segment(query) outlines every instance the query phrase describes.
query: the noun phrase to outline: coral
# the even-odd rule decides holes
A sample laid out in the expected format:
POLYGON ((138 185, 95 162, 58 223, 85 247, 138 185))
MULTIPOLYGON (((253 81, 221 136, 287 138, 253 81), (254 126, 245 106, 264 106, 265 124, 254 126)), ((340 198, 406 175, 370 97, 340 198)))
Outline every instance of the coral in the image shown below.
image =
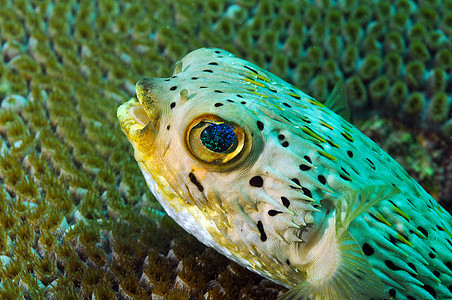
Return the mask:
POLYGON ((2 0, 0 4, 0 166, 0 299, 150 298, 182 299, 208 296, 213 299, 238 298, 274 299, 282 288, 230 262, 222 256, 198 243, 166 217, 148 189, 136 164, 131 147, 123 135, 116 119, 116 107, 134 94, 134 84, 143 77, 169 77, 176 61, 192 49, 205 46, 221 47, 272 71, 324 102, 338 80, 344 80, 352 109, 357 112, 376 110, 391 116, 385 122, 371 121, 391 139, 379 139, 376 130, 370 133, 440 200, 449 204, 451 168, 445 138, 452 136, 450 73, 452 69, 452 1, 328 1, 258 1, 178 0, 166 6, 155 0, 147 1, 78 0, 64 1, 2 0), (416 136, 400 134, 400 119, 426 130, 416 136), (394 132, 385 124, 396 124, 394 132))

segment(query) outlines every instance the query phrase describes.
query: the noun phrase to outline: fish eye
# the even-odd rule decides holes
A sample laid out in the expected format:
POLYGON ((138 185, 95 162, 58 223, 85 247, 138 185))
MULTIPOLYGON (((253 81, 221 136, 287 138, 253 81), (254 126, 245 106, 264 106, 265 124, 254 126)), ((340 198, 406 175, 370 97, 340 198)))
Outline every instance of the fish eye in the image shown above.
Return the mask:
POLYGON ((187 129, 187 132, 185 136, 187 146, 194 157, 203 162, 211 164, 222 165, 232 161, 237 158, 244 148, 245 140, 245 134, 243 129, 239 126, 232 122, 229 122, 215 115, 204 115, 193 120, 187 129))
POLYGON ((234 132, 233 127, 225 123, 216 124, 214 123, 210 123, 203 129, 200 135, 200 139, 203 145, 208 149, 215 152, 220 153, 224 153, 234 145, 237 141, 237 136, 234 132))

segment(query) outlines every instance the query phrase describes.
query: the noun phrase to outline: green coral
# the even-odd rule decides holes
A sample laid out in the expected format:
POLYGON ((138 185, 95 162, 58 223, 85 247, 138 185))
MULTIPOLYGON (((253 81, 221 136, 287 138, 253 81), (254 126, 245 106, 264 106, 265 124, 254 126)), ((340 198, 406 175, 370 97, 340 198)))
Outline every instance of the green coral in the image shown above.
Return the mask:
POLYGON ((127 298, 163 297, 173 299, 202 297, 205 291, 214 299, 275 298, 280 288, 229 262, 223 257, 200 245, 160 212, 161 208, 150 193, 133 158, 132 150, 120 130, 115 113, 117 106, 134 95, 134 84, 143 77, 169 77, 175 62, 191 50, 205 46, 223 48, 272 71, 323 101, 339 79, 344 80, 352 109, 362 110, 374 107, 416 122, 426 122, 450 137, 451 127, 448 76, 452 70, 451 40, 452 0, 423 3, 408 0, 388 1, 293 1, 257 1, 177 0, 166 6, 157 0, 145 1, 80 0, 58 1, 2 0, 0 14, 0 40, 2 48, 0 63, 0 231, 1 280, 0 298, 127 298))

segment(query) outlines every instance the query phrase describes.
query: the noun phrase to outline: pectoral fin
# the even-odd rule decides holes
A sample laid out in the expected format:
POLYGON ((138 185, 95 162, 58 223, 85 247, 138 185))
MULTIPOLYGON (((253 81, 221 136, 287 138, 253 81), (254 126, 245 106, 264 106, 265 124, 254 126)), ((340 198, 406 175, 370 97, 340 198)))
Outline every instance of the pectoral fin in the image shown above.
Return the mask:
POLYGON ((345 86, 343 82, 339 81, 340 82, 337 82, 333 89, 333 90, 330 95, 327 99, 324 105, 333 111, 337 114, 341 116, 348 121, 350 120, 350 110, 348 104, 345 86))
POLYGON ((347 230, 353 219, 372 206, 399 192, 399 190, 390 186, 377 186, 358 191, 350 192, 338 200, 336 210, 328 221, 328 226, 319 242, 309 250, 306 257, 309 262, 306 271, 306 279, 301 282, 291 289, 279 299, 283 300, 310 299, 332 299, 336 300, 361 299, 379 299, 384 297, 384 286, 380 278, 376 275, 359 245, 347 230))

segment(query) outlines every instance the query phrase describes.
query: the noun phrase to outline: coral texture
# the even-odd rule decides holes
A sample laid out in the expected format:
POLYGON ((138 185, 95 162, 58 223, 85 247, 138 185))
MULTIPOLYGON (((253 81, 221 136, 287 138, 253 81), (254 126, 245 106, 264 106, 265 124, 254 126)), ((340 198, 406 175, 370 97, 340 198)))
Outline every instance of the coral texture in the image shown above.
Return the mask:
POLYGON ((323 101, 338 80, 344 79, 353 110, 365 120, 375 109, 386 113, 389 119, 373 119, 361 126, 388 151, 444 205, 451 209, 451 162, 444 159, 451 155, 450 144, 452 133, 451 105, 452 37, 452 1, 364 1, 343 0, 332 6, 329 1, 281 1, 277 6, 271 0, 255 1, 180 0, 163 5, 157 0, 144 1, 78 0, 0 0, 0 203, 0 298, 107 299, 121 298, 186 299, 208 295, 212 299, 237 298, 274 299, 281 288, 249 272, 195 241, 164 215, 150 193, 133 158, 132 150, 119 128, 116 118, 116 107, 133 95, 135 82, 143 77, 170 76, 174 63, 188 52, 199 47, 212 46, 223 48, 266 68, 323 101), (414 132, 404 128, 404 124, 424 130, 414 132))

